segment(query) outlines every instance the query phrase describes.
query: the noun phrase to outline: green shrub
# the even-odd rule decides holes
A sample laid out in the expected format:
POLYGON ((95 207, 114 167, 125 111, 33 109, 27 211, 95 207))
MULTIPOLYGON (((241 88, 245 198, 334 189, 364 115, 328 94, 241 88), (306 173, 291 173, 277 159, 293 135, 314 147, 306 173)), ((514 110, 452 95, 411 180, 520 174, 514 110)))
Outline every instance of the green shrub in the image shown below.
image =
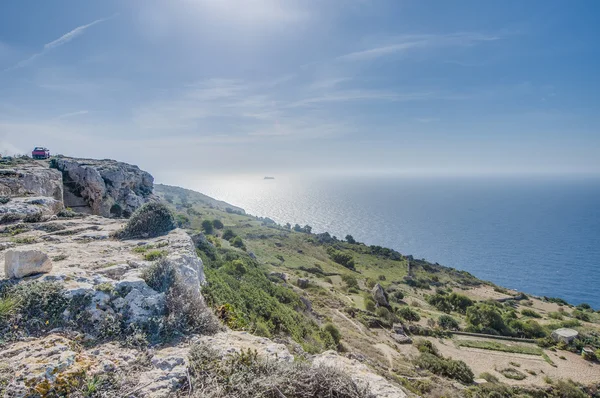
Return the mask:
POLYGON ((572 317, 577 318, 575 319, 581 320, 586 322, 590 322, 591 320, 589 313, 579 310, 575 310, 573 311, 572 312, 572 317))
POLYGON ((434 374, 454 379, 460 381, 461 383, 468 384, 472 383, 474 376, 472 370, 463 361, 448 359, 426 352, 422 352, 418 358, 413 362, 419 367, 428 370, 434 374))
POLYGON ((231 229, 227 229, 223 232, 222 239, 223 239, 228 241, 237 236, 231 229))
POLYGON ((115 234, 118 239, 129 239, 150 238, 164 235, 176 228, 176 223, 173 215, 169 209, 164 204, 157 202, 151 202, 143 205, 134 212, 123 229, 115 234))
POLYGON ((189 227, 190 223, 190 221, 189 217, 183 214, 180 213, 176 215, 176 222, 178 227, 181 228, 185 228, 189 227))
POLYGON ((237 236, 231 240, 232 247, 233 246, 237 248, 241 248, 244 249, 245 247, 243 240, 238 236, 237 236))
POLYGON ((364 299, 365 305, 365 309, 370 312, 373 312, 377 309, 375 301, 369 296, 364 299))
POLYGON ((445 315, 441 315, 438 319, 438 324, 442 329, 453 330, 458 330, 459 328, 459 324, 457 320, 450 316, 443 314, 445 315))
POLYGON ((355 268, 355 263, 353 258, 351 254, 346 253, 336 250, 332 247, 328 247, 327 252, 331 260, 349 269, 354 270, 355 268))
POLYGON ((350 275, 345 275, 345 274, 341 276, 342 279, 345 283, 348 288, 350 288, 359 289, 359 285, 357 280, 354 276, 350 275))
POLYGON ((548 314, 549 318, 557 320, 562 320, 564 318, 562 313, 560 312, 551 312, 548 314))
POLYGON ((167 255, 167 252, 163 250, 151 250, 144 254, 144 259, 147 261, 154 261, 164 257, 167 255))
POLYGON ((330 334, 332 338, 336 345, 336 346, 339 345, 341 338, 341 333, 337 327, 334 324, 330 323, 326 323, 323 328, 326 332, 330 334))
POLYGON ((221 220, 217 219, 214 219, 212 222, 214 228, 219 230, 224 228, 224 225, 221 220))
POLYGON ((202 224, 202 230, 207 234, 212 234, 213 232, 213 224, 211 220, 203 220, 201 226, 202 224))
POLYGON ((527 309, 527 308, 521 310, 521 314, 524 316, 535 318, 541 318, 541 315, 535 311, 531 309, 527 309))
POLYGON ((244 397, 252 398, 265 397, 281 397, 294 398, 313 397, 358 398, 375 398, 367 386, 359 386, 350 377, 333 368, 322 366, 314 366, 306 362, 299 361, 290 363, 281 361, 269 361, 259 358, 256 352, 250 350, 228 355, 224 358, 206 345, 195 345, 191 348, 188 360, 189 364, 190 382, 194 390, 195 396, 209 398, 244 397))
POLYGON ((404 307, 400 307, 397 311, 397 314, 404 319, 408 321, 412 321, 417 322, 420 320, 420 316, 417 312, 413 310, 408 306, 402 306, 404 307))

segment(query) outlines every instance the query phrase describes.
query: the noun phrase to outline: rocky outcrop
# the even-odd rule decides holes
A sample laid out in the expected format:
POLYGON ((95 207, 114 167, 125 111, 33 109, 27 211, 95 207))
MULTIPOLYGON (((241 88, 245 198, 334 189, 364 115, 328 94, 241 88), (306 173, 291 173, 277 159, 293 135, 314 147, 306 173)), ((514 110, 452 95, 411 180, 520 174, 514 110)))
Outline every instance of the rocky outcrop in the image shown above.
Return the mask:
POLYGON ((389 307, 388 298, 387 300, 386 294, 382 286, 378 283, 373 287, 372 292, 372 296, 378 306, 385 307, 389 307))
POLYGON ((14 168, 0 169, 0 196, 16 197, 29 196, 40 196, 49 197, 62 202, 63 198, 63 186, 61 173, 56 170, 49 169, 36 163, 32 163, 19 166, 14 168))
POLYGON ((136 166, 111 160, 99 160, 64 158, 52 159, 51 166, 63 173, 65 206, 70 207, 77 211, 108 217, 128 217, 140 206, 153 198, 153 177, 148 173, 141 170, 136 166))
POLYGON ((19 198, 12 198, 5 204, 0 204, 0 224, 22 220, 29 222, 41 221, 56 214, 63 209, 63 203, 50 197, 23 197, 19 198))
POLYGON ((20 278, 31 275, 50 272, 52 269, 52 260, 43 252, 36 250, 8 250, 5 254, 5 275, 9 278, 20 278))

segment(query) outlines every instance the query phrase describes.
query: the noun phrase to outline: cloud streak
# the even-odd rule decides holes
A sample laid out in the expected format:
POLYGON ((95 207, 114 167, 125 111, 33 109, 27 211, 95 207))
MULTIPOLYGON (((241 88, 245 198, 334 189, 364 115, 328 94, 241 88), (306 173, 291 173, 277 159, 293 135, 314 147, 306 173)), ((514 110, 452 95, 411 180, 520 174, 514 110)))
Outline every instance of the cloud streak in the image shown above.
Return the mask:
POLYGON ((385 56, 406 53, 413 50, 433 48, 458 47, 472 46, 484 42, 499 40, 499 36, 491 36, 478 33, 452 33, 454 34, 436 35, 431 34, 415 35, 405 35, 397 37, 386 44, 359 51, 349 53, 338 57, 338 60, 347 61, 365 61, 385 56))
POLYGON ((85 25, 81 25, 59 37, 59 38, 45 44, 40 52, 36 53, 25 59, 20 61, 16 64, 4 70, 7 71, 25 67, 36 59, 57 48, 71 41, 77 37, 81 35, 89 28, 100 23, 107 21, 115 17, 116 15, 106 18, 99 19, 85 25))

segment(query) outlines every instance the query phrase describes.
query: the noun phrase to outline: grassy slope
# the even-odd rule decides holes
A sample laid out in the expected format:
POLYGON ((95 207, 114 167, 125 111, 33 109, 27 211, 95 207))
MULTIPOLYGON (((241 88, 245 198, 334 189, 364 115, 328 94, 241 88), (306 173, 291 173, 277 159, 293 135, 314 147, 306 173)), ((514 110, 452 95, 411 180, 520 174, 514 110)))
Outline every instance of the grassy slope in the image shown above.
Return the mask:
MULTIPOLYGON (((474 277, 470 274, 420 260, 411 261, 412 275, 415 280, 428 281, 432 286, 410 287, 404 282, 410 258, 403 255, 399 261, 371 254, 368 247, 339 241, 333 244, 339 250, 353 255, 357 271, 350 270, 332 261, 327 252, 328 245, 319 243, 316 235, 290 231, 267 220, 247 215, 222 211, 224 205, 217 206, 206 201, 207 196, 158 184, 155 193, 164 199, 166 195, 170 196, 171 205, 177 213, 186 215, 190 220, 186 228, 200 231, 202 220, 220 219, 227 229, 231 229, 244 240, 247 252, 254 253, 265 272, 275 271, 287 274, 289 284, 283 285, 311 301, 314 312, 313 316, 317 323, 333 322, 341 331, 343 346, 348 350, 366 356, 374 366, 392 377, 416 376, 415 370, 406 357, 390 355, 387 349, 391 347, 399 348, 384 330, 365 327, 369 320, 377 319, 375 314, 364 311, 366 303, 364 297, 369 295, 369 280, 375 280, 386 289, 392 286, 404 293, 404 299, 391 304, 396 308, 408 305, 422 317, 417 323, 422 326, 432 324, 443 313, 427 303, 426 297, 435 293, 436 286, 465 295, 476 301, 516 294, 474 277), (349 290, 342 280, 343 276, 354 276, 359 282, 359 290, 349 290), (296 286, 297 278, 309 278, 311 287, 303 290, 296 286)), ((560 326, 556 320, 550 319, 549 314, 562 308, 566 320, 574 321, 569 315, 573 308, 543 301, 537 298, 516 305, 517 312, 524 308, 531 308, 541 314, 542 318, 536 320, 542 324, 550 324, 554 327, 560 326)), ((600 314, 591 312, 591 322, 581 322, 580 330, 599 332, 600 314)), ((452 316, 459 321, 462 328, 466 325, 464 315, 452 311, 452 316)), ((224 248, 232 248, 226 240, 219 240, 224 248)), ((213 233, 219 237, 223 230, 213 233)), ((523 320, 529 319, 520 315, 523 320)))

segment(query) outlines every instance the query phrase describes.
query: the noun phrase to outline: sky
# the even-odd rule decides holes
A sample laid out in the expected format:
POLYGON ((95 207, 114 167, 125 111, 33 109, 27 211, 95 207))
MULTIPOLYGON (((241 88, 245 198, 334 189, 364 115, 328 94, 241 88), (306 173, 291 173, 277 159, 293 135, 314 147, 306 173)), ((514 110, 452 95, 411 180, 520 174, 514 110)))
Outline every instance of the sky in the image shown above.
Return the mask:
POLYGON ((155 1, 5 0, 0 3, 0 154, 27 153, 35 146, 46 146, 54 153, 80 157, 111 158, 137 164, 165 182, 182 173, 202 175, 309 173, 517 174, 600 174, 600 10, 600 2, 593 0, 569 1, 285 0, 185 0, 155 1))

